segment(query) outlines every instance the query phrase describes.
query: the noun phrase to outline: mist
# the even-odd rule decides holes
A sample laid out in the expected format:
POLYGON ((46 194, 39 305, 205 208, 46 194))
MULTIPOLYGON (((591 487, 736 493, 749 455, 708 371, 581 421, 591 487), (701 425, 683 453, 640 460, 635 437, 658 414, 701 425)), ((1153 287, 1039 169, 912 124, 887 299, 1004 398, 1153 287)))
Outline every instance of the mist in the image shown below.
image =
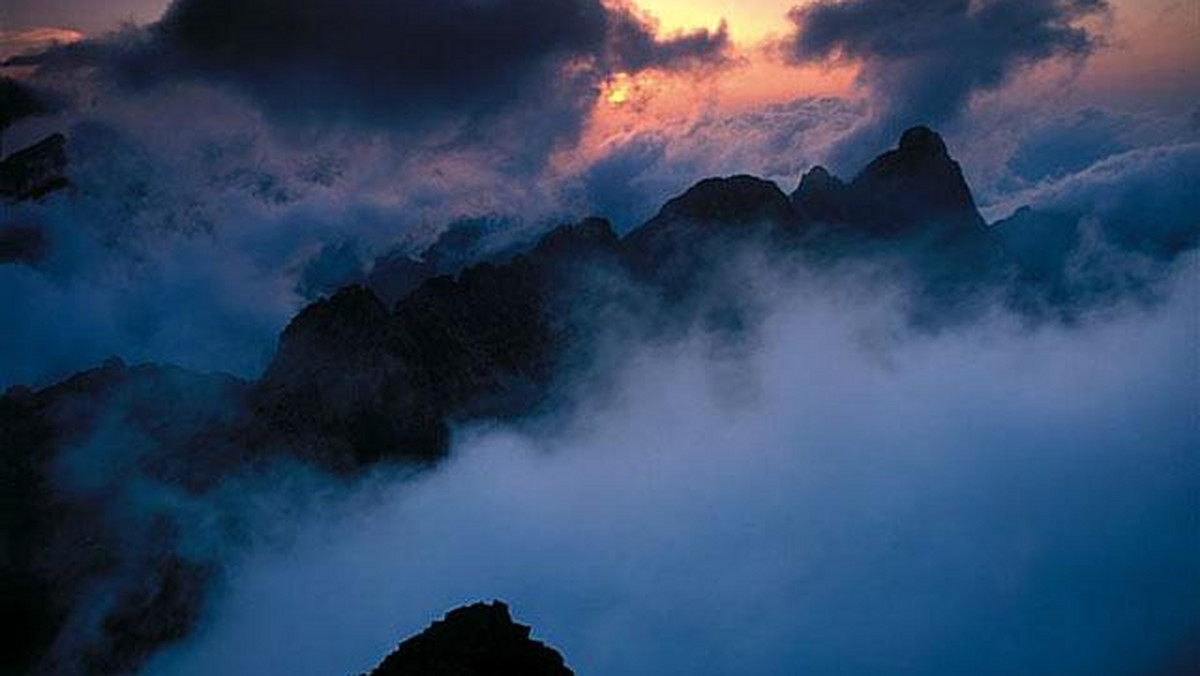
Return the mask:
POLYGON ((255 513, 256 527, 287 531, 235 556, 191 637, 155 657, 143 673, 150 676, 226 673, 352 674, 369 669, 398 642, 459 603, 500 598, 580 674, 1123 674, 1167 672, 1200 634, 1200 546, 1195 529, 1199 464, 1197 259, 1181 258, 1161 305, 1109 305, 1070 325, 1030 323, 995 307, 969 323, 931 331, 906 323, 904 286, 859 268, 831 272, 744 270, 765 313, 761 324, 741 334, 697 327, 680 340, 643 340, 618 322, 597 339, 604 359, 571 378, 564 413, 508 424, 461 427, 447 462, 415 477, 382 470, 315 509, 255 513))

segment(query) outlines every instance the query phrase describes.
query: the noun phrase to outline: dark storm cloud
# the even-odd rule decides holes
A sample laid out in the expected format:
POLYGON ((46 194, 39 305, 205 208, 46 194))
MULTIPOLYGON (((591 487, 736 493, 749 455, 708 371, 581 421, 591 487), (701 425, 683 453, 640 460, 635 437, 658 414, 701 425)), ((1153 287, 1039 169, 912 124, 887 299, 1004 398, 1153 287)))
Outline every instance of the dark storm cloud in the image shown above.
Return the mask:
POLYGON ((943 126, 954 121, 964 110, 975 93, 1000 88, 1022 69, 1048 60, 1085 58, 1098 47, 1099 37, 1078 22, 1107 13, 1107 0, 847 0, 839 2, 823 0, 812 5, 794 8, 788 15, 797 29, 786 45, 786 58, 795 63, 846 61, 861 63, 860 81, 870 89, 877 110, 874 121, 845 143, 845 160, 861 160, 860 154, 896 136, 903 128, 920 123, 943 126))
POLYGON ((96 41, 59 48, 19 61, 61 67, 101 63, 122 84, 138 88, 178 81, 195 81, 229 86, 249 96, 277 118, 304 124, 342 122, 426 130, 431 126, 460 125, 457 132, 497 123, 520 111, 538 117, 541 126, 530 135, 568 136, 576 131, 604 78, 617 71, 653 68, 681 68, 722 61, 729 42, 725 28, 659 38, 653 25, 627 5, 610 5, 597 0, 470 0, 395 2, 376 0, 348 3, 323 0, 296 4, 277 0, 177 0, 157 23, 96 41))

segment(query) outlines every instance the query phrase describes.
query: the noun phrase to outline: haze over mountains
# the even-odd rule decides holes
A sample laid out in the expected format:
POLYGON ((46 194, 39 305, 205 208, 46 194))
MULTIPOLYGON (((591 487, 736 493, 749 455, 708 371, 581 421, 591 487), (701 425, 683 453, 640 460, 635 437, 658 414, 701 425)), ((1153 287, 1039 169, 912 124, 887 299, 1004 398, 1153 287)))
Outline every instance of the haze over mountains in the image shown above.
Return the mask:
MULTIPOLYGON (((757 271, 837 271, 851 265, 874 271, 884 288, 908 288, 898 303, 907 329, 932 335, 971 323, 1000 307, 1032 326, 1084 321, 1095 311, 1132 302, 1153 308, 1178 259, 1198 244, 1195 219, 1155 230, 1115 219, 1085 234, 1078 218, 1023 209, 991 227, 981 218, 962 173, 939 134, 918 126, 847 181, 818 166, 806 172, 790 195, 770 181, 744 175, 703 180, 662 206, 654 217, 622 237, 601 217, 560 226, 527 243, 500 236, 504 222, 471 220, 452 227, 419 256, 385 255, 361 278, 312 303, 290 320, 264 373, 254 381, 155 364, 127 365, 118 358, 39 390, 13 386, 0 400, 4 498, 3 595, 26 622, 3 638, 4 669, 15 673, 134 674, 160 649, 184 639, 202 619, 238 548, 261 537, 232 496, 259 486, 284 468, 351 483, 381 467, 435 468, 451 449, 453 427, 489 421, 534 420, 573 409, 568 385, 606 360, 607 334, 653 344, 683 340, 697 329, 723 336, 732 350, 752 343, 768 312, 755 288, 757 271), (1117 262, 1077 274, 1076 263, 1099 246, 1117 262)), ((7 200, 71 199, 69 143, 56 136, 3 160, 0 188, 7 200)), ((9 263, 34 264, 42 247, 36 228, 6 229, 0 251, 9 263)), ((392 657, 377 673, 428 673, 391 669, 392 657)))

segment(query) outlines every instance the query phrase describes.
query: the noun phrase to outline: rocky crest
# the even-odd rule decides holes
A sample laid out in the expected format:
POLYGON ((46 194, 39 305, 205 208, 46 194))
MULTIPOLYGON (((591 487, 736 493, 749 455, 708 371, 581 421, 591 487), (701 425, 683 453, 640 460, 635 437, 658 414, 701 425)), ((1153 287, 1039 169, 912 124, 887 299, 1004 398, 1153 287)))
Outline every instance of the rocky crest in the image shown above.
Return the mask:
POLYGON ((904 132, 897 148, 885 152, 866 166, 847 185, 821 167, 816 167, 804 176, 792 197, 792 203, 806 223, 817 222, 852 226, 877 235, 890 236, 908 235, 924 229, 943 228, 963 232, 984 229, 986 224, 978 212, 973 198, 959 166, 950 156, 942 138, 927 127, 916 127, 904 132))
POLYGON ((36 199, 67 186, 69 182, 66 176, 67 157, 65 148, 67 139, 61 134, 54 134, 5 158, 0 164, 0 201, 11 202, 36 199))
POLYGON ((419 634, 404 641, 367 676, 569 676, 573 674, 557 651, 530 638, 530 627, 514 623, 505 604, 495 600, 491 604, 479 603, 453 610, 419 634))
POLYGON ((354 285, 306 308, 285 328, 275 357, 254 390, 255 430, 264 443, 311 451, 311 455, 334 469, 349 470, 377 459, 405 455, 414 459, 433 459, 443 452, 447 438, 447 423, 450 418, 513 415, 536 406, 569 344, 570 329, 562 307, 585 280, 584 270, 614 264, 621 244, 606 220, 589 219, 573 226, 564 226, 546 234, 530 252, 501 265, 485 263, 466 268, 456 277, 445 275, 427 279, 389 311, 369 288, 354 285))

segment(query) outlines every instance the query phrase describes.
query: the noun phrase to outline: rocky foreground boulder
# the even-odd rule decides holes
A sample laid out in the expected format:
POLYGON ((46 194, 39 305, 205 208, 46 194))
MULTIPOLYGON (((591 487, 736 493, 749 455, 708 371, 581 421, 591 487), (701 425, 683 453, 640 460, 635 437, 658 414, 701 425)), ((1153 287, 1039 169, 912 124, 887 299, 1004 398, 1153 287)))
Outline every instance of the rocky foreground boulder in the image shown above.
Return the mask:
POLYGON ((404 641, 367 676, 572 676, 573 672, 565 665, 563 657, 553 648, 530 638, 531 628, 512 621, 506 603, 495 601, 491 603, 478 603, 453 610, 419 634, 404 641))

